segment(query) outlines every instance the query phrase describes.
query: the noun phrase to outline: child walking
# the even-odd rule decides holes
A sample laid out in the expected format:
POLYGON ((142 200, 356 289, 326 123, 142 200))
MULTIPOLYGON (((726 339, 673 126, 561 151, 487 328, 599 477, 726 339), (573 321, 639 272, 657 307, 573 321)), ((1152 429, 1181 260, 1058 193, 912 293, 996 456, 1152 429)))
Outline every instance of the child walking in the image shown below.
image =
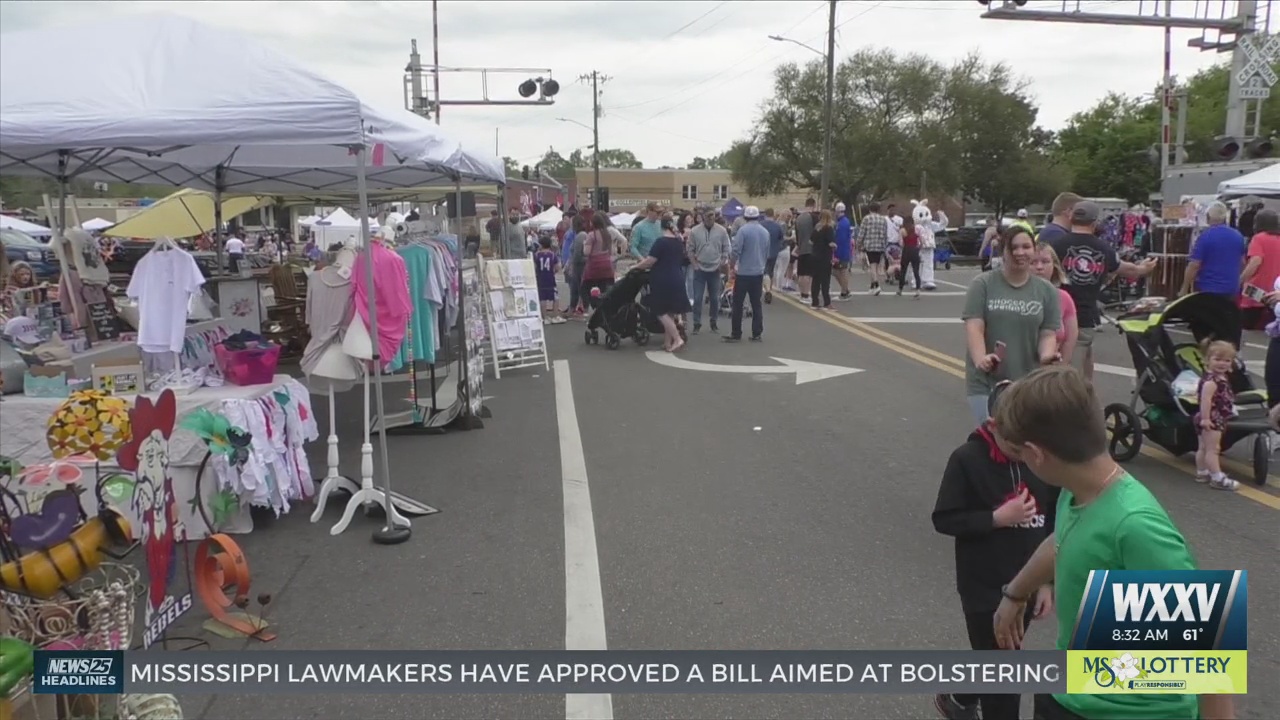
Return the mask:
POLYGON ((1197 482, 1208 483, 1213 489, 1237 491, 1240 483, 1227 477, 1221 470, 1220 455, 1221 440, 1228 420, 1234 415, 1234 395, 1229 378, 1236 356, 1236 348, 1228 341, 1213 341, 1206 344, 1203 354, 1205 358, 1205 372, 1200 380, 1197 393, 1200 411, 1192 418, 1199 432, 1198 450, 1196 454, 1197 482))
MULTIPOLYGON (((955 538, 956 583, 972 650, 999 650, 991 619, 1003 596, 1003 587, 1012 580, 1043 540, 1053 532, 1057 492, 1034 475, 1024 463, 1009 458, 994 433, 989 419, 952 453, 942 478, 932 519, 936 531, 955 538)), ((944 694, 935 697, 935 708, 947 720, 977 720, 980 705, 982 720, 1019 720, 1020 695, 972 695, 944 694)), ((1052 609, 1052 589, 1045 588, 1028 609, 1023 623, 1047 615, 1052 609)), ((988 401, 989 415, 993 414, 1008 380, 994 388, 988 401)))
POLYGON ((556 281, 556 272, 560 265, 559 257, 551 248, 551 237, 543 237, 538 240, 539 249, 534 255, 534 260, 539 297, 543 312, 544 324, 557 324, 565 322, 565 318, 560 315, 557 309, 556 296, 557 292, 556 281))

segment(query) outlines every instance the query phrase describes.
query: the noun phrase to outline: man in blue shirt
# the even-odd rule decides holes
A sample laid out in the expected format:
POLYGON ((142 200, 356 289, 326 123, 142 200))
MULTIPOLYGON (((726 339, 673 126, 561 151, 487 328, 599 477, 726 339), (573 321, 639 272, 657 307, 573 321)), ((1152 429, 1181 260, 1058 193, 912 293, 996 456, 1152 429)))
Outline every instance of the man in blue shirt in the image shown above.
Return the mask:
POLYGON ((771 207, 764 211, 765 219, 760 223, 769 234, 770 243, 764 276, 764 303, 772 303, 773 280, 776 269, 776 261, 781 251, 784 241, 785 232, 781 224, 776 221, 774 211, 771 207))
POLYGON ((841 291, 838 299, 845 301, 851 299, 850 282, 850 272, 853 256, 853 228, 844 203, 838 203, 835 207, 838 218, 835 231, 836 241, 834 256, 836 260, 835 275, 841 291))
POLYGON ((1223 319, 1228 321, 1228 326, 1214 329, 1214 335, 1239 346, 1242 325, 1239 314, 1238 301, 1241 288, 1239 279, 1245 262, 1247 244, 1243 235, 1228 224, 1230 212, 1224 204, 1215 201, 1207 210, 1208 227, 1197 237, 1192 246, 1181 290, 1183 296, 1193 291, 1217 297, 1223 308, 1223 319))
POLYGON ((762 297, 763 281, 770 248, 770 235, 760 222, 760 211, 755 205, 744 208, 743 216, 746 222, 733 237, 730 257, 734 279, 734 285, 732 299, 731 334, 723 339, 727 342, 736 342, 741 339, 744 299, 750 298, 752 310, 752 341, 762 341, 763 325, 763 308, 762 297))

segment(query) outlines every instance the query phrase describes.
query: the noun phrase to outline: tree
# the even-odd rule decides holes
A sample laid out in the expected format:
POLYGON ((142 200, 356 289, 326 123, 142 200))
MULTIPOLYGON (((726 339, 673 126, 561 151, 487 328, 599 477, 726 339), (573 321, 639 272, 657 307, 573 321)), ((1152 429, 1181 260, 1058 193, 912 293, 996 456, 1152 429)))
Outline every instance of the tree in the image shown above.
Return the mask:
POLYGON ((694 170, 713 169, 723 169, 727 167, 725 159, 727 153, 723 153, 707 158, 697 156, 687 165, 686 169, 694 170))
POLYGON ((542 173, 561 180, 574 178, 575 173, 575 164, 560 155, 554 148, 550 148, 538 163, 542 173))
MULTIPOLYGON (((888 50, 862 51, 842 61, 837 69, 834 90, 835 115, 832 130, 832 159, 829 183, 833 196, 848 204, 897 192, 915 194, 925 179, 929 188, 987 196, 1008 192, 982 180, 994 167, 1007 174, 1031 165, 1021 154, 1030 145, 1036 110, 1024 94, 1023 87, 1003 65, 985 63, 975 55, 948 67, 921 55, 898 56, 888 50)), ((820 190, 824 126, 825 69, 819 60, 802 67, 790 63, 776 69, 773 97, 767 101, 749 139, 737 141, 723 157, 734 177, 751 194, 778 194, 790 187, 820 190)), ((1026 184, 1021 180, 1006 185, 1016 187, 1026 184)))
MULTIPOLYGON (((631 151, 623 149, 607 149, 600 150, 600 167, 614 169, 642 169, 643 165, 631 151)), ((589 168, 594 167, 593 155, 584 153, 580 150, 576 150, 571 153, 569 161, 576 168, 589 168)))
POLYGON ((1159 137, 1159 107, 1136 98, 1128 98, 1113 93, 1108 95, 1090 110, 1073 115, 1067 126, 1058 135, 1057 157, 1070 168, 1073 176, 1072 190, 1086 197, 1119 197, 1131 202, 1145 201, 1150 193, 1159 186, 1158 166, 1152 162, 1149 153, 1152 142, 1159 137))
POLYGON ((513 177, 521 175, 521 168, 515 159, 507 156, 502 156, 506 177, 513 177))

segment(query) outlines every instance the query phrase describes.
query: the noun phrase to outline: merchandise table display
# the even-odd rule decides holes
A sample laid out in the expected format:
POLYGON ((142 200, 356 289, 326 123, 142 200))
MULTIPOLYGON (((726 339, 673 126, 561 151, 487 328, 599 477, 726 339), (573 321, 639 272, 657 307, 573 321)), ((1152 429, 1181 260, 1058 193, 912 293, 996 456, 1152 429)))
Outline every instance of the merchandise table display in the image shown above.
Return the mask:
MULTIPOLYGON (((295 501, 310 498, 316 493, 303 446, 318 437, 307 389, 287 375, 277 375, 272 383, 252 386, 205 387, 177 397, 179 420, 201 410, 225 417, 230 424, 248 431, 249 441, 239 458, 213 454, 206 464, 209 448, 208 441, 180 424, 169 439, 169 465, 179 513, 190 539, 200 539, 211 533, 206 514, 222 533, 245 533, 252 530, 249 506, 269 507, 279 514, 287 512, 295 501), (197 483, 201 464, 207 465, 197 483), (199 503, 195 502, 197 486, 200 490, 199 503)), ((49 477, 61 477, 61 473, 89 476, 120 471, 114 464, 85 462, 68 459, 56 461, 50 446, 58 433, 52 426, 74 427, 83 420, 73 412, 71 418, 54 416, 67 399, 17 396, 5 398, 0 416, 0 434, 4 439, 3 454, 28 469, 49 469, 49 477)), ((90 492, 80 498, 86 513, 96 513, 96 500, 90 492)), ((141 526, 129 507, 119 508, 134 529, 141 526)), ((138 397, 125 395, 117 397, 131 407, 138 397)))
POLYGON ((489 325, 488 340, 491 364, 497 378, 501 378, 503 370, 536 367, 550 368, 534 264, 532 259, 485 260, 480 269, 486 301, 485 308, 489 325))

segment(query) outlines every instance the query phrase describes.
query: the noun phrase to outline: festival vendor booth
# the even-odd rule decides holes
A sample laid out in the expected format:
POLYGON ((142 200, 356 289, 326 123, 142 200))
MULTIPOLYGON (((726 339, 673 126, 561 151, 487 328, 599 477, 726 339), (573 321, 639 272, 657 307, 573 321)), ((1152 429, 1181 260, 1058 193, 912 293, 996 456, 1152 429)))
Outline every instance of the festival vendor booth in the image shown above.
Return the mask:
POLYGON ((1223 181, 1218 185, 1217 192, 1219 198, 1226 200, 1249 197, 1257 197, 1263 199, 1280 199, 1280 163, 1275 163, 1252 173, 1223 181))
MULTIPOLYGON (((318 246, 324 250, 335 246, 342 246, 349 239, 355 237, 357 244, 362 244, 362 222, 340 207, 321 219, 311 223, 311 229, 318 246)), ((377 222, 371 219, 367 220, 370 231, 379 229, 377 222)))
MULTIPOLYGON (((0 56, 0 173, 51 176, 65 189, 69 179, 182 184, 212 191, 221 227, 220 197, 227 192, 280 194, 302 191, 354 191, 359 201, 362 238, 368 238, 368 190, 452 184, 459 192, 463 178, 501 184, 505 173, 497 158, 469 153, 430 122, 405 111, 374 109, 353 93, 241 34, 166 15, 134 15, 87 25, 7 34, 0 56), (121 51, 103 56, 92 49, 100 37, 112 37, 121 51), (129 80, 155 66, 167 69, 146 84, 129 80), (22 60, 36 55, 49 60, 34 66, 22 60)), ((234 516, 241 505, 259 503, 278 508, 315 492, 305 474, 304 442, 315 434, 308 396, 297 382, 271 374, 271 348, 245 335, 214 346, 215 364, 224 382, 196 388, 181 381, 158 392, 118 382, 58 398, 10 398, 1 412, 8 455, 11 405, 49 401, 44 437, 20 442, 4 463, 2 595, 5 607, 31 608, 63 598, 92 598, 96 608, 132 613, 132 580, 100 580, 87 592, 69 587, 101 564, 110 549, 136 538, 145 551, 147 576, 145 646, 162 636, 166 626, 192 606, 192 591, 178 597, 169 588, 181 542, 226 525, 185 511, 188 501, 234 516), (206 448, 201 464, 213 467, 215 495, 205 499, 183 473, 191 446, 206 448)), ((342 380, 358 369, 385 415, 381 377, 408 328, 409 261, 376 242, 364 242, 358 254, 334 265, 325 299, 314 298, 315 314, 337 319, 347 330, 317 347, 310 379, 342 380), (354 308, 348 323, 343 304, 354 308)), ((187 302, 201 285, 184 251, 159 243, 149 258, 161 273, 136 273, 129 292, 141 305, 140 348, 183 354, 187 302)), ((238 548, 218 554, 205 542, 196 553, 194 588, 214 616, 240 607, 248 586, 238 548), (222 589, 234 585, 236 604, 222 589)), ((378 487, 373 487, 372 451, 364 452, 369 483, 356 493, 381 498, 387 521, 373 538, 384 545, 409 539, 409 523, 393 509, 385 430, 378 487)), ((131 623, 123 619, 88 637, 77 630, 76 646, 97 650, 129 647, 131 623)), ((465 362, 458 392, 464 417, 479 416, 480 393, 472 393, 465 362)), ((232 618, 250 636, 265 639, 259 626, 232 618)), ((60 202, 57 235, 68 237, 64 203, 60 202)), ((218 533, 207 539, 225 551, 229 539, 218 533)), ((14 334, 32 339, 25 316, 14 334)), ((25 643, 48 646, 47 637, 22 637, 25 643)), ((468 283, 467 269, 458 264, 458 284, 468 283)))

